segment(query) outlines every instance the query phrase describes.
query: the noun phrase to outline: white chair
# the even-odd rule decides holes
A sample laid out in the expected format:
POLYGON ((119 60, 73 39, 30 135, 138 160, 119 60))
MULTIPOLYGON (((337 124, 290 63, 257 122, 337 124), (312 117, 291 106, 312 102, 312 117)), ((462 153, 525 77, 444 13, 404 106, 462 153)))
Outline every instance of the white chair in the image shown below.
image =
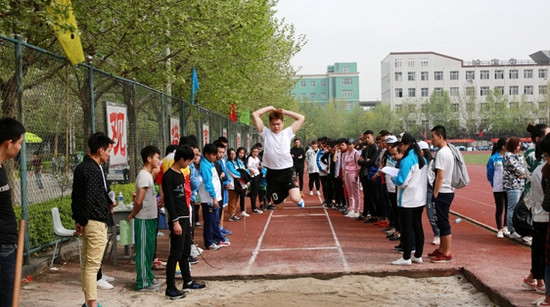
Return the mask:
POLYGON ((62 224, 58 208, 54 206, 51 210, 54 232, 57 238, 53 253, 50 267, 52 267, 55 259, 57 255, 57 249, 59 245, 59 255, 61 252, 61 247, 60 243, 65 239, 72 238, 76 238, 78 242, 79 253, 80 261, 80 266, 82 263, 81 240, 79 236, 74 236, 74 230, 70 230, 65 228, 62 224))

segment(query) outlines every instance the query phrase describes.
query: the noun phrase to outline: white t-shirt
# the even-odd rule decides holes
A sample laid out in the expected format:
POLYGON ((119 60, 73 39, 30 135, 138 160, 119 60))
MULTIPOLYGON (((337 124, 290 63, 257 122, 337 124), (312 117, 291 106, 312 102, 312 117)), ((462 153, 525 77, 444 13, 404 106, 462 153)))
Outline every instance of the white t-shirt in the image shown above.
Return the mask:
POLYGON ((434 168, 438 170, 443 170, 443 176, 441 186, 439 192, 442 193, 454 193, 454 189, 451 184, 452 182, 452 178, 454 166, 454 158, 452 153, 449 147, 445 146, 438 151, 435 156, 434 168))
POLYGON ((277 170, 290 168, 293 167, 293 160, 290 152, 292 139, 295 135, 293 132, 291 127, 287 127, 277 134, 273 133, 268 127, 264 127, 263 131, 260 134, 263 140, 264 151, 263 156, 263 165, 269 169, 277 170))
POLYGON ((141 219, 152 219, 157 218, 157 204, 155 194, 154 182, 151 173, 143 169, 141 169, 138 174, 136 180, 136 194, 138 194, 140 188, 147 188, 145 196, 143 200, 143 205, 139 212, 137 213, 135 217, 141 219))

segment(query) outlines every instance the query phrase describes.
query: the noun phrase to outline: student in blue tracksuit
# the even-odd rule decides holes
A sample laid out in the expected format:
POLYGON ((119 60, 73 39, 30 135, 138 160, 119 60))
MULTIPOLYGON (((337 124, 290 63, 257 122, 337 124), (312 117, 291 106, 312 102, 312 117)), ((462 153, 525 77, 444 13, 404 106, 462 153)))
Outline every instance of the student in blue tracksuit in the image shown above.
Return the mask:
POLYGON ((497 228, 498 229, 497 236, 499 238, 503 238, 505 232, 508 232, 506 226, 503 227, 503 221, 506 222, 507 200, 506 191, 504 190, 503 183, 503 157, 506 152, 506 146, 507 138, 500 138, 494 145, 492 154, 487 163, 486 168, 487 178, 491 185, 495 202, 496 208, 495 216, 497 228))

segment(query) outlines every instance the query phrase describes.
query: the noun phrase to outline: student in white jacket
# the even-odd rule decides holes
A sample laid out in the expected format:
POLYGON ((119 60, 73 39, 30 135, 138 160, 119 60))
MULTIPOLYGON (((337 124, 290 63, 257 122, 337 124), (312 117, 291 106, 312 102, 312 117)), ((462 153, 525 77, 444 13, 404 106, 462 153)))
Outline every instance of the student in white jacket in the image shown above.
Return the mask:
POLYGON ((393 181, 397 187, 398 211, 400 219, 402 232, 401 235, 404 252, 402 257, 396 261, 392 261, 392 265, 410 265, 413 263, 423 263, 422 257, 424 241, 424 234, 422 226, 422 217, 423 209, 426 204, 427 182, 428 169, 426 160, 424 159, 416 142, 413 136, 408 133, 404 133, 399 144, 399 148, 404 157, 399 164, 399 172, 397 176, 393 177, 393 181), (412 259, 411 256, 412 250, 415 250, 412 259), (412 237, 414 230, 414 239, 412 237))

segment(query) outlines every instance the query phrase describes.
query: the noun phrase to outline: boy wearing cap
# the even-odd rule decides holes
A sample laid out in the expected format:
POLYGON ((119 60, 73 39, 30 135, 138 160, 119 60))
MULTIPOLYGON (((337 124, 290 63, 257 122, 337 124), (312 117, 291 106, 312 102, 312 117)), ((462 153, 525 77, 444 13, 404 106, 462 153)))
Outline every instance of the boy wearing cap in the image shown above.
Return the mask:
POLYGON ((293 167, 293 160, 290 151, 290 145, 292 139, 305 121, 305 116, 288 110, 281 109, 277 110, 272 106, 268 106, 253 112, 252 116, 256 127, 262 138, 264 146, 263 165, 266 169, 267 193, 272 199, 274 204, 281 209, 284 199, 289 196, 291 200, 300 207, 306 206, 301 196, 300 190, 295 183, 293 167), (284 128, 284 124, 283 119, 284 115, 288 115, 295 120, 290 127, 284 128), (261 116, 269 111, 269 130, 264 125, 261 116))

